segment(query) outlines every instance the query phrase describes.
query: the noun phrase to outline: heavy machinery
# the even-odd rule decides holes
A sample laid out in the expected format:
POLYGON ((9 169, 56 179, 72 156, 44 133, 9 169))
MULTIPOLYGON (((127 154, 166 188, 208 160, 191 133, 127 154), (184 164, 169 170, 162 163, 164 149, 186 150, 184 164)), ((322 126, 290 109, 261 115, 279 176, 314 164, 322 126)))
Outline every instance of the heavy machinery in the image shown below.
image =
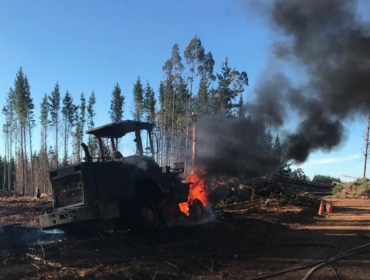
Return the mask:
MULTIPOLYGON (((78 226, 82 226, 99 230, 127 227, 145 229, 156 229, 172 223, 177 220, 186 218, 179 208, 179 203, 187 202, 190 183, 185 183, 177 176, 184 171, 183 164, 175 164, 174 169, 167 166, 160 167, 155 161, 155 156, 158 151, 158 144, 156 136, 153 132, 154 124, 129 120, 125 120, 109 124, 89 130, 85 133, 96 136, 99 150, 99 157, 92 158, 86 144, 81 144, 84 150, 85 158, 81 163, 67 165, 50 171, 53 202, 53 212, 39 216, 42 229, 58 228, 68 232, 74 232, 78 226), (123 147, 122 153, 117 150, 118 143, 123 147)), ((201 204, 197 201, 190 204, 190 219, 198 219, 202 213, 201 204)))

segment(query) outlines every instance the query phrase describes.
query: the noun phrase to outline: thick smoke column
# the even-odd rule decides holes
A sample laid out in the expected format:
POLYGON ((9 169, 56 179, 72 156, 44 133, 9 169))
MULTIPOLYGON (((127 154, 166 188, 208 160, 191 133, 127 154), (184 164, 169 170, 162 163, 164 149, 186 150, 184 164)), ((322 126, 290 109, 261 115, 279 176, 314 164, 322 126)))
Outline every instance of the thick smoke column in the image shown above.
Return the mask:
POLYGON ((226 175, 231 176, 250 177, 273 172, 280 166, 279 158, 269 144, 271 141, 266 133, 264 124, 257 120, 253 120, 250 118, 239 118, 231 120, 221 113, 215 116, 205 116, 200 119, 197 125, 197 134, 199 146, 198 152, 197 165, 205 165, 207 169, 207 173, 211 175, 226 175))
POLYGON ((357 2, 352 0, 275 0, 270 10, 272 23, 286 35, 288 44, 280 41, 274 43, 274 53, 277 58, 296 62, 305 69, 307 76, 305 84, 297 88, 291 86, 288 79, 281 74, 274 75, 268 80, 262 81, 257 91, 257 100, 248 106, 249 113, 253 116, 262 114, 269 125, 277 127, 282 126, 286 120, 288 110, 295 111, 301 120, 295 133, 287 136, 284 143, 285 157, 300 162, 304 162, 312 151, 319 149, 329 150, 341 143, 345 135, 342 121, 349 117, 367 110, 370 99, 370 23, 361 22, 356 16, 356 10, 357 2))

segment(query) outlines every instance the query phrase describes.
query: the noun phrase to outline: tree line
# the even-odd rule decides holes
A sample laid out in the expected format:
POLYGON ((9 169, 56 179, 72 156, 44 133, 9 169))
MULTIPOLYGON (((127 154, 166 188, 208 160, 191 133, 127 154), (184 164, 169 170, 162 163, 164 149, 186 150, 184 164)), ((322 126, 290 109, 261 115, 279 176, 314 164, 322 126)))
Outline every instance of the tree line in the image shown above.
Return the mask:
MULTIPOLYGON (((83 135, 85 130, 95 127, 95 107, 97 100, 93 90, 88 97, 82 92, 76 102, 67 90, 62 97, 58 81, 49 94, 45 94, 40 105, 40 115, 36 117, 34 112, 35 106, 32 97, 30 83, 22 68, 16 73, 14 86, 9 89, 2 112, 6 118, 3 127, 5 154, 0 157, 1 178, 0 185, 4 190, 11 190, 24 195, 34 195, 38 188, 43 193, 50 193, 49 170, 68 163, 76 163, 82 160, 81 143, 86 140, 91 156, 97 156, 98 145, 95 137, 83 135), (34 146, 33 132, 37 125, 41 135, 39 147, 34 146)), ((221 114, 230 120, 247 117, 242 94, 248 85, 248 74, 231 67, 226 56, 218 73, 214 71, 215 62, 211 53, 205 50, 199 37, 194 36, 186 47, 182 56, 178 44, 174 44, 170 57, 165 62, 162 68, 164 78, 160 81, 157 95, 148 81, 144 84, 139 76, 132 88, 133 102, 132 119, 156 124, 159 143, 158 163, 162 165, 171 165, 175 162, 184 161, 188 164, 192 133, 191 116, 195 112, 199 117, 221 114)), ((108 113, 112 122, 122 120, 127 93, 123 94, 118 83, 112 88, 111 103, 108 113)), ((277 147, 274 141, 267 127, 261 123, 268 139, 270 148, 277 147)))

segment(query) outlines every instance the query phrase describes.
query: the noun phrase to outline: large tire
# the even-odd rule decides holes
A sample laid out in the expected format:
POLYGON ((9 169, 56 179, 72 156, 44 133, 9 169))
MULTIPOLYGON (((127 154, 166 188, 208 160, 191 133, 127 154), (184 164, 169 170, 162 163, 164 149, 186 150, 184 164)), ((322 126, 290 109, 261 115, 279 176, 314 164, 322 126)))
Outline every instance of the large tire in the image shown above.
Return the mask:
POLYGON ((190 204, 189 202, 189 210, 190 218, 194 221, 200 221, 203 217, 204 219, 205 211, 204 206, 202 202, 198 199, 194 199, 190 204))
POLYGON ((152 230, 156 230, 160 228, 160 212, 158 208, 157 203, 151 199, 145 199, 140 203, 139 203, 136 211, 137 215, 136 214, 137 220, 137 224, 139 229, 152 230))

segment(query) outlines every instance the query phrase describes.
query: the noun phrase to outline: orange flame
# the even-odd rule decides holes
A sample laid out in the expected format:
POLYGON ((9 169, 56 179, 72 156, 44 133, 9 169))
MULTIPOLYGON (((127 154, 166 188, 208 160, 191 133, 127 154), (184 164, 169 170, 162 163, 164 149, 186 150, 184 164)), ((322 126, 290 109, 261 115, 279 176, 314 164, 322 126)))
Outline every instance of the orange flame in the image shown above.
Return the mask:
POLYGON ((196 199, 200 200, 204 207, 207 207, 209 203, 208 200, 208 190, 207 186, 205 182, 205 168, 203 167, 197 167, 192 169, 192 170, 188 176, 185 181, 189 183, 191 183, 190 186, 189 190, 188 201, 183 203, 179 203, 180 210, 188 216, 190 215, 189 210, 189 204, 190 204, 196 199))

